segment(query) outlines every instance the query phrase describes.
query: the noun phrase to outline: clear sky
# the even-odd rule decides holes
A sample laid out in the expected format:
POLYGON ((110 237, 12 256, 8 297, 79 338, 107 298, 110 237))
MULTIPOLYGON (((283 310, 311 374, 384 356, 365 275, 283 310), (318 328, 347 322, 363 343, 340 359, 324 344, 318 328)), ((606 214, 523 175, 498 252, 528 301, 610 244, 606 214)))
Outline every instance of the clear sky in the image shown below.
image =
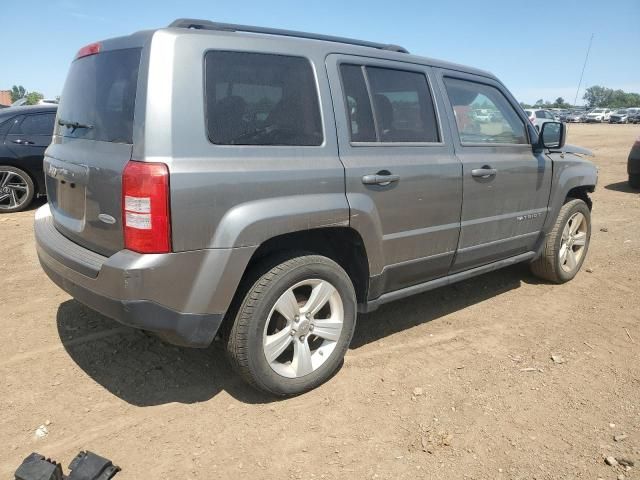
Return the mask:
POLYGON ((559 96, 573 102, 590 36, 595 35, 580 95, 586 85, 600 84, 608 87, 640 92, 640 0, 443 0, 369 1, 353 0, 260 0, 154 0, 0 0, 0 89, 8 89, 14 84, 22 84, 28 90, 41 91, 48 99, 60 94, 69 64, 79 47, 97 40, 128 34, 138 30, 165 26, 178 17, 189 17, 332 34, 403 45, 413 53, 483 68, 496 74, 521 101, 532 103, 538 99, 553 100, 559 96))

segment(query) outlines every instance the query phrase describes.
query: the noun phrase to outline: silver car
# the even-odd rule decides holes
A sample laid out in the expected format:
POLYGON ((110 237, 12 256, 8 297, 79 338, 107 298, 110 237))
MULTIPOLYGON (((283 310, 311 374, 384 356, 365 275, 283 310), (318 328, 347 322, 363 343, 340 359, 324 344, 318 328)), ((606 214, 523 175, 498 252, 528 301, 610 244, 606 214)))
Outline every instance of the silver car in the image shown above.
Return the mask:
POLYGON ((322 384, 340 367, 354 332, 358 313, 370 312, 387 303, 519 262, 528 262, 537 276, 560 284, 576 276, 587 254, 591 230, 589 193, 594 190, 598 175, 585 150, 564 146, 565 126, 555 122, 543 124, 539 135, 512 95, 492 73, 409 54, 403 47, 306 33, 184 19, 162 28, 83 46, 69 68, 53 139, 44 160, 49 203, 37 210, 35 222, 37 253, 46 275, 77 300, 126 325, 150 331, 175 344, 206 348, 217 335, 223 340, 233 367, 252 385, 274 395, 295 395, 322 384), (500 112, 492 122, 477 119, 477 109, 500 112))
POLYGON ((552 112, 548 110, 542 109, 525 109, 525 113, 526 113, 530 121, 535 127, 539 132, 541 128, 545 123, 558 121, 552 112))

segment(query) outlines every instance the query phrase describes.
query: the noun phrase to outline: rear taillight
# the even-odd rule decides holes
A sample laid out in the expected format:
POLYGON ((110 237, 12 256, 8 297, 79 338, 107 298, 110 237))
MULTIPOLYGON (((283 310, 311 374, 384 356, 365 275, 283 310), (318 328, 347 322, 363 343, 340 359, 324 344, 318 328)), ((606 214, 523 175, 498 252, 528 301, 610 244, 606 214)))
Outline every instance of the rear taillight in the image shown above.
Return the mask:
POLYGON ((123 220, 125 248, 140 253, 167 253, 171 251, 170 232, 169 187, 169 176, 168 167, 162 163, 157 163, 129 161, 123 172, 122 183, 122 216, 123 220))
POLYGON ((101 43, 97 42, 90 44, 83 47, 78 51, 75 58, 77 59, 91 55, 93 55, 99 53, 101 49, 101 43))

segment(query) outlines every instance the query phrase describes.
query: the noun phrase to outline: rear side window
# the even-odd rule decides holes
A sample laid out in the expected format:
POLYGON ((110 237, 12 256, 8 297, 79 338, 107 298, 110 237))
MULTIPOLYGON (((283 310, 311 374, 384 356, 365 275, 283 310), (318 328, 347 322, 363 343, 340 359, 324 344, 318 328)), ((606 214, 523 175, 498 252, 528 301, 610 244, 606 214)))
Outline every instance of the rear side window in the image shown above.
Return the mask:
POLYGON ((51 136, 53 134, 55 119, 55 113, 49 114, 27 115, 21 123, 16 123, 10 133, 14 134, 33 135, 47 135, 51 136))
POLYGON ((374 142, 377 140, 371 105, 364 77, 363 67, 355 65, 342 64, 340 68, 350 130, 351 140, 355 142, 374 142))
POLYGON ((133 48, 119 50, 107 51, 74 60, 66 80, 58 110, 58 119, 92 126, 92 128, 72 128, 56 125, 56 131, 60 135, 102 141, 120 143, 132 143, 135 103, 141 48, 133 48))
POLYGON ((205 56, 206 125, 209 139, 218 145, 252 145, 317 146, 323 143, 322 125, 317 91, 311 64, 307 59, 300 57, 244 52, 210 51, 205 56))
POLYGON ((4 135, 8 133, 12 126, 19 122, 22 118, 23 117, 12 117, 8 119, 0 119, 0 135, 4 135))
POLYGON ((461 143, 482 144, 527 144, 528 140, 524 124, 513 107, 502 93, 497 88, 487 85, 470 81, 445 77, 444 81, 450 103, 453 110, 461 143), (497 115, 478 115, 483 111, 499 112, 497 115))
POLYGON ((342 64, 340 70, 352 142, 389 142, 393 143, 420 142, 434 143, 439 141, 439 132, 433 102, 425 74, 386 68, 342 64))
POLYGON ((370 85, 379 137, 381 142, 439 142, 438 132, 434 107, 425 75, 420 73, 373 67, 367 67, 367 73, 370 85))
POLYGON ((539 118, 546 118, 546 115, 544 111, 536 111, 536 117, 539 118))

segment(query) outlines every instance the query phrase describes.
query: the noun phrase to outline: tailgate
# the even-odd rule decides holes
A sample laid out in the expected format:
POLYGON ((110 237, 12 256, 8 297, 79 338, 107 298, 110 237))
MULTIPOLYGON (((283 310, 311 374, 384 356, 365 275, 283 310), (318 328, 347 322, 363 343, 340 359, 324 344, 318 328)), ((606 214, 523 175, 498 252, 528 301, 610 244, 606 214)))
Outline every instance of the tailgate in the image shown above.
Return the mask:
POLYGON ((124 248, 121 207, 121 184, 122 172, 127 162, 131 159, 132 145, 84 140, 78 140, 72 143, 54 144, 47 151, 44 161, 45 176, 48 198, 55 225, 58 230, 73 241, 93 251, 106 255, 110 255, 124 248))

